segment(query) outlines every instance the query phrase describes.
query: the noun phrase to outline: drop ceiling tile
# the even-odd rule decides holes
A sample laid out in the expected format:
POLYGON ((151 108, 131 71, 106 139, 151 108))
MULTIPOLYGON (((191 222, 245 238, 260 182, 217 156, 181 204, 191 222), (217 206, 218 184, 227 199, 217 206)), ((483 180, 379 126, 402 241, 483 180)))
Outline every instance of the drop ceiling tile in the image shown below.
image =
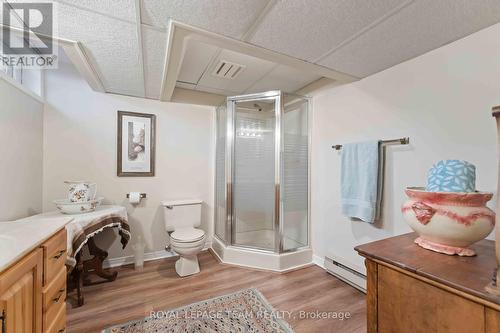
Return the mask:
MULTIPOLYGON (((87 10, 92 12, 101 14, 109 17, 126 20, 133 22, 137 21, 136 17, 137 17, 135 5, 135 0, 54 0, 54 2, 72 6, 76 8, 87 10)), ((17 0, 20 1, 26 1, 24 0, 17 0)))
POLYGON ((277 2, 260 25, 251 39, 251 43, 304 60, 313 61, 386 14, 408 0, 379 0, 375 1, 353 0, 334 1, 330 0, 287 0, 277 2))
POLYGON ((191 40, 186 45, 185 53, 178 78, 179 81, 188 82, 197 84, 209 64, 219 49, 215 46, 191 40))
POLYGON ((80 9, 60 3, 57 7, 59 37, 82 42, 92 64, 100 75, 106 91, 135 96, 144 96, 144 81, 142 73, 142 65, 140 61, 140 47, 137 30, 137 25, 80 9))
POLYGON ((170 18, 181 22, 231 37, 238 37, 243 35, 257 17, 260 12, 267 4, 268 0, 192 0, 141 0, 141 19, 143 23, 159 27, 166 27, 170 18))
POLYGON ((238 92, 242 92, 249 88, 253 83, 257 81, 270 71, 275 65, 274 63, 253 57, 227 50, 223 50, 220 54, 210 65, 208 69, 204 74, 199 82, 200 87, 201 86, 228 91, 238 92), (221 60, 245 66, 245 68, 241 70, 237 77, 233 79, 222 78, 211 75, 215 68, 221 60))
POLYGON ((268 74, 244 92, 247 93, 254 93, 263 92, 271 90, 280 90, 291 93, 295 92, 308 84, 321 78, 320 76, 305 72, 299 71, 293 68, 283 65, 279 65, 268 74))
POLYGON ((474 1, 464 0, 421 0, 416 1, 363 35, 338 50, 330 56, 321 61, 320 64, 359 77, 365 77, 420 55, 494 24, 500 22, 500 0, 478 0, 474 1))
POLYGON ((144 65, 145 89, 146 97, 155 99, 159 98, 160 94, 163 77, 163 71, 165 62, 166 42, 166 33, 143 26, 142 31, 143 57, 144 65))

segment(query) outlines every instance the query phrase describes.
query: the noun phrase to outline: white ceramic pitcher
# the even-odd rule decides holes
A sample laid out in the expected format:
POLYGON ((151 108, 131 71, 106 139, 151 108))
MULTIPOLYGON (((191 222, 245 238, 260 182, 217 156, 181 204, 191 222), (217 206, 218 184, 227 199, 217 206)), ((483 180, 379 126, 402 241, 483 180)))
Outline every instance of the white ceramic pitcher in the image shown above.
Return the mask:
POLYGON ((87 181, 65 181, 65 183, 70 185, 68 193, 68 197, 69 201, 74 202, 87 202, 95 199, 97 190, 97 186, 96 183, 92 183, 87 181))

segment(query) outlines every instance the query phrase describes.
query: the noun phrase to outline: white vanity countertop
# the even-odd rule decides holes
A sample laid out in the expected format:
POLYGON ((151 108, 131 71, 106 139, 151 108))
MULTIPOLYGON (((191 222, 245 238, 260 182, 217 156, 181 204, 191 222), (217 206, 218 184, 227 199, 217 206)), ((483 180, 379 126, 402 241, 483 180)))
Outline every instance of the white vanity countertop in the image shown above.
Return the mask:
POLYGON ((4 222, 0 222, 0 272, 6 269, 14 263, 19 260, 47 240, 73 220, 71 216, 51 217, 45 217, 41 214, 30 217, 14 221, 4 222))

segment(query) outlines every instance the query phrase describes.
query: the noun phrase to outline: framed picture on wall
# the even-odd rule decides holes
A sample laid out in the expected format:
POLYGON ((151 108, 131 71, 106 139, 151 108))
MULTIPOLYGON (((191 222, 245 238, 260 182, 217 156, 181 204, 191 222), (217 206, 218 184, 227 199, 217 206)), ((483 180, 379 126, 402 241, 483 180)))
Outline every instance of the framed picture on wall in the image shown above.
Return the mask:
POLYGON ((156 116, 152 114, 147 114, 122 111, 118 111, 117 140, 117 175, 120 177, 151 177, 155 175, 155 128, 156 116))

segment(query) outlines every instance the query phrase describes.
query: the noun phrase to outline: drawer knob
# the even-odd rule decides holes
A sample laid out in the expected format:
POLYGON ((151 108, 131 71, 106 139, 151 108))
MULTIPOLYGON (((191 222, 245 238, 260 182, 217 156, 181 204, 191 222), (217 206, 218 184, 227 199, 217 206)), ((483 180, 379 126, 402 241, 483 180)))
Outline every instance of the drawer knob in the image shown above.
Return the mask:
POLYGON ((60 333, 64 333, 66 331, 65 327, 61 329, 57 332, 60 333))
POLYGON ((59 295, 55 298, 53 300, 54 303, 58 303, 61 298, 63 295, 65 291, 65 289, 60 289, 59 291, 59 295))
POLYGON ((53 259, 57 259, 56 260, 60 258, 66 251, 67 250, 60 250, 54 257, 53 255, 53 259))

